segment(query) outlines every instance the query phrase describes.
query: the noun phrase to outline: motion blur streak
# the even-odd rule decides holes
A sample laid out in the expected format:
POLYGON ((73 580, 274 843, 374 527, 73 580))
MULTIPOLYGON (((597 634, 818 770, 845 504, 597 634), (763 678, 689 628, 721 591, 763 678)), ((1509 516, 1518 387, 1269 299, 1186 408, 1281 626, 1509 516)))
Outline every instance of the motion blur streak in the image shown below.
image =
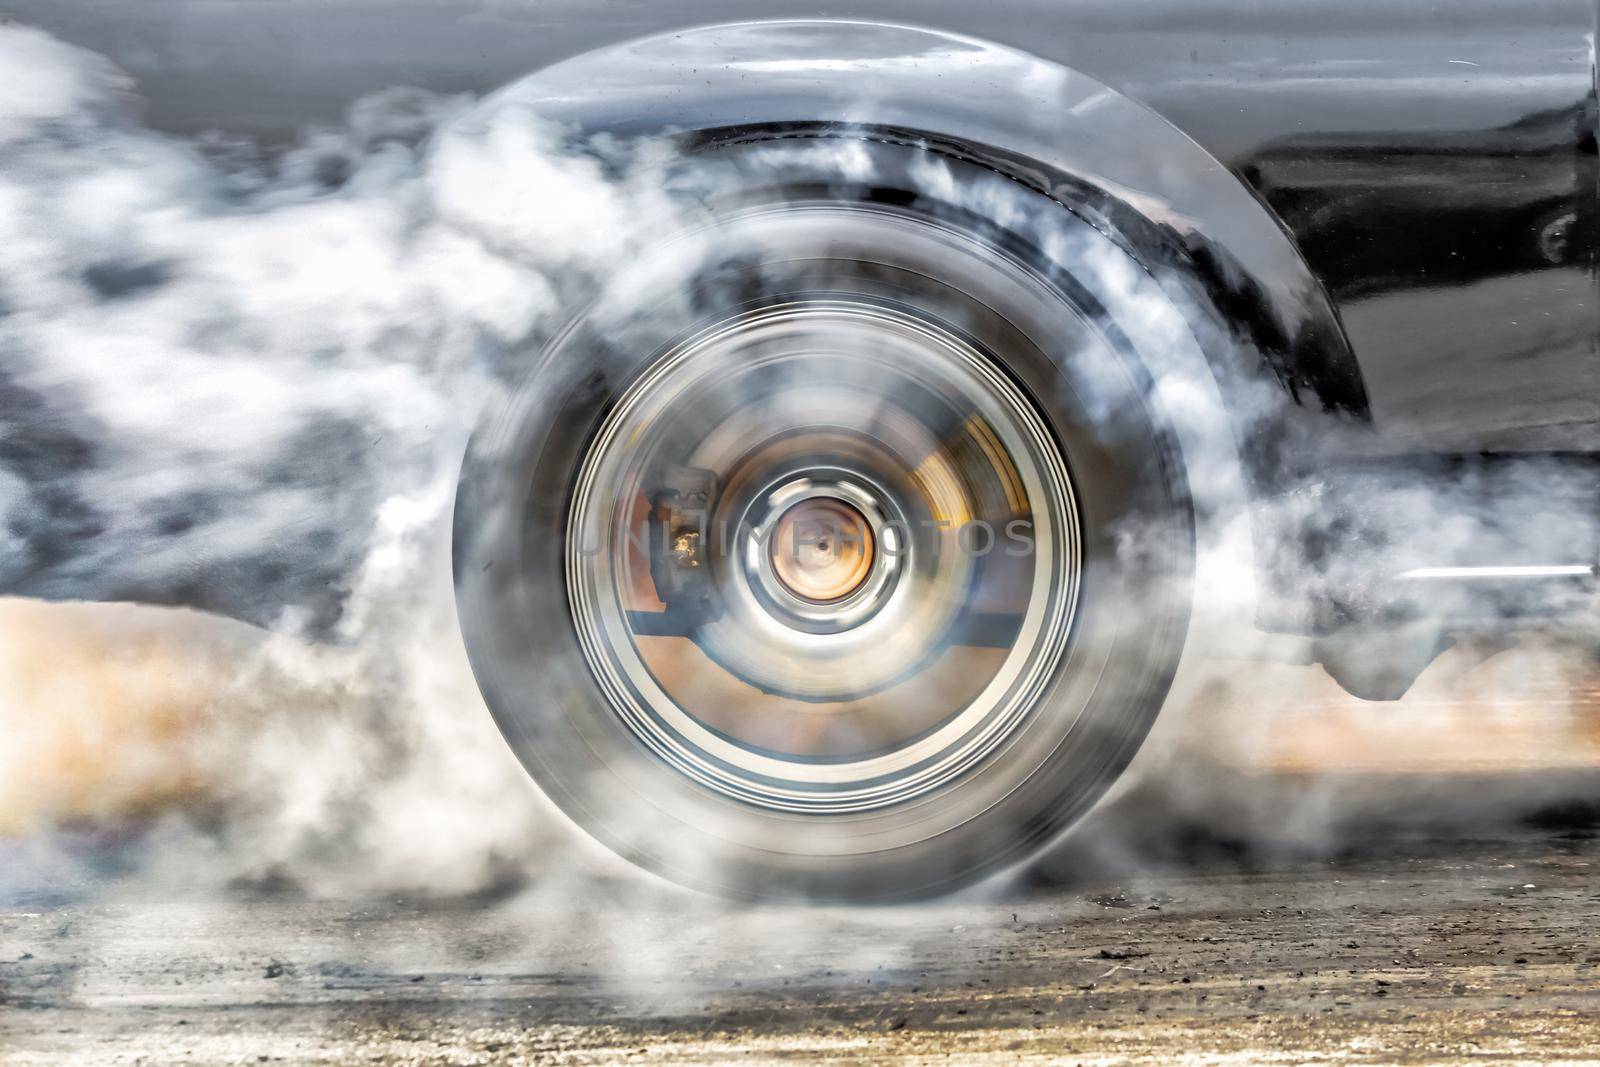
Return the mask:
MULTIPOLYGON (((0 108, 0 587, 29 597, 139 600, 173 588, 270 630, 166 608, 0 602, 0 835, 0 859, 124 835, 140 863, 165 878, 288 882, 324 895, 403 889, 462 894, 579 867, 564 833, 497 735, 466 666, 451 604, 447 519, 466 430, 507 356, 539 342, 597 277, 678 219, 644 157, 571 145, 527 112, 492 113, 467 136, 443 127, 473 102, 399 90, 358 102, 341 129, 314 131, 281 156, 222 139, 184 142, 140 129, 130 81, 105 61, 27 28, 0 25, 0 64, 12 87, 0 108)), ((1338 792, 1334 770, 1477 773, 1501 765, 1590 769, 1600 760, 1592 668, 1562 650, 1499 654, 1480 666, 1468 649, 1441 661, 1407 702, 1368 706, 1339 695, 1317 668, 1191 660, 1118 811, 1142 797, 1213 828, 1319 847, 1336 842, 1341 811, 1385 806, 1393 792, 1338 792)), ((1419 492, 1402 525, 1436 539, 1435 500, 1419 492)), ((1445 788, 1433 810, 1481 816, 1489 793, 1473 788, 1474 804, 1445 788)), ((1544 777, 1538 787, 1494 802, 1557 800, 1567 781, 1544 777)), ((1243 597, 1240 571, 1205 595, 1243 597)))

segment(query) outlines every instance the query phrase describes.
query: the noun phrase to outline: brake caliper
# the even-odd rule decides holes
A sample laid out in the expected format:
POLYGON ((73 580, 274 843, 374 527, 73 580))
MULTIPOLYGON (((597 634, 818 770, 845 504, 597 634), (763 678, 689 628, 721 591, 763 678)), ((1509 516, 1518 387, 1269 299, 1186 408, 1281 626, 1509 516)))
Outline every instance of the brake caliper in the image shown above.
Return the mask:
POLYGON ((710 521, 717 480, 713 471, 680 466, 667 471, 652 496, 649 523, 650 573, 658 597, 670 612, 695 623, 708 621, 721 612, 714 593, 710 562, 710 521))

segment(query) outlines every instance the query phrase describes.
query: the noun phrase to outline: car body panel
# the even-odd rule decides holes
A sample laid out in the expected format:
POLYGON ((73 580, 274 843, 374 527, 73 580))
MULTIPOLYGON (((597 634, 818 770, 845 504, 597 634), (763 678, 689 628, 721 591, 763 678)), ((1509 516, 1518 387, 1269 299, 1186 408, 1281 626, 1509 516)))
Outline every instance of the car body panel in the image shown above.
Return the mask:
MULTIPOLYGON (((1337 412, 1358 431, 1312 438, 1259 432, 1242 452, 1259 500, 1315 499, 1317 522, 1304 529, 1294 508, 1256 508, 1256 545, 1307 544, 1348 561, 1372 610, 1350 608, 1349 588, 1309 592, 1302 577, 1258 562, 1258 623, 1268 629, 1328 633, 1385 607, 1367 586, 1387 587, 1394 567, 1343 534, 1395 471, 1417 482, 1451 470, 1473 485, 1513 485, 1554 457, 1581 513, 1586 492, 1594 513, 1565 528, 1556 563, 1586 566, 1600 556, 1600 357, 1597 347, 1595 0, 1462 0, 1443 9, 1415 1, 1020 0, 984 7, 948 0, 854 0, 820 14, 786 0, 651 3, 629 0, 9 0, 4 13, 111 58, 135 78, 147 125, 182 136, 217 131, 282 146, 317 124, 338 122, 362 95, 397 86, 520 100, 542 115, 597 132, 709 131, 726 139, 805 129, 889 137, 985 164, 1045 192, 1094 223, 1180 296, 1198 296, 1303 407, 1337 412)), ((116 596, 199 606, 269 625, 312 597, 324 630, 340 613, 348 560, 226 559, 201 582, 108 587, 36 566, 8 591, 59 598, 116 596)), ((1481 558, 1421 559, 1420 564, 1493 564, 1543 541, 1481 538, 1481 558)), ((1480 515, 1507 511, 1498 500, 1453 494, 1480 515)), ((0 384, 0 400, 28 412, 33 400, 0 384)), ((75 531, 52 528, 45 539, 70 543, 75 531)), ((1592 603, 1594 570, 1579 585, 1592 603)))
MULTIPOLYGON (((912 22, 1035 54, 1145 105, 1194 141, 1269 205, 1332 300, 1365 381, 1383 449, 1434 451, 1600 451, 1600 358, 1596 349, 1594 4, 1589 0, 1467 0, 1444 8, 1418 3, 1205 0, 1200 3, 1019 0, 996 7, 932 0, 910 9, 889 0, 858 0, 826 11, 836 21, 912 22)), ((405 0, 173 0, 135 5, 115 0, 12 0, 8 13, 114 58, 138 79, 152 124, 183 133, 214 128, 272 138, 338 115, 358 95, 398 83, 451 92, 484 92, 546 65, 643 36, 677 33, 708 22, 793 19, 815 14, 780 0, 643 3, 638 0, 405 0)), ((945 105, 983 95, 984 81, 951 71, 945 105)), ((685 92, 713 74, 690 63, 678 72, 685 92)))
POLYGON ((1325 294, 1290 240, 1256 198, 1216 160, 1158 115, 1092 78, 1011 48, 923 29, 880 24, 802 21, 732 24, 649 38, 586 54, 522 79, 488 98, 484 110, 515 106, 589 135, 650 136, 694 130, 700 143, 781 136, 864 136, 913 144, 932 152, 973 161, 1048 194, 1108 234, 1167 286, 1181 307, 1227 308, 1226 322, 1209 333, 1241 333, 1291 393, 1324 408, 1360 415, 1368 408, 1361 380, 1325 294), (703 78, 684 80, 685 69, 704 72, 703 78))

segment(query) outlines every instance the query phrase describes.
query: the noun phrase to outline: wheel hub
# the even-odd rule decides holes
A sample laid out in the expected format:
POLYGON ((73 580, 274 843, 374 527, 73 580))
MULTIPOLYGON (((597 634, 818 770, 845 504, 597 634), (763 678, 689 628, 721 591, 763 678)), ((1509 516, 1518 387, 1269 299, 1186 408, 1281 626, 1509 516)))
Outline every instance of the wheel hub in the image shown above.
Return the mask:
POLYGON ((838 634, 863 624, 887 604, 894 593, 904 556, 904 541, 881 494, 842 471, 813 471, 782 483, 760 496, 740 526, 745 577, 761 605, 778 621, 804 634, 838 634))
POLYGON ((848 503, 835 497, 814 497, 791 506, 775 523, 767 550, 772 569, 783 589, 810 604, 830 605, 849 597, 860 588, 875 566, 876 542, 865 517, 848 503))
POLYGON ((1064 461, 1035 408, 989 357, 946 329, 876 305, 816 301, 765 309, 710 328, 659 358, 626 390, 600 428, 576 483, 568 530, 568 588, 580 645, 618 714, 639 739, 701 783, 749 802, 787 810, 852 810, 904 800, 940 786, 999 746, 1036 704, 1036 693, 1063 654, 1078 584, 1076 508, 1064 461), (640 536, 662 507, 660 486, 687 484, 693 472, 700 512, 675 514, 671 538, 640 536), (972 641, 975 620, 1005 618, 1004 641, 972 641), (674 611, 679 588, 693 589, 694 612, 674 611), (1020 525, 1027 544, 1005 540, 1020 525))

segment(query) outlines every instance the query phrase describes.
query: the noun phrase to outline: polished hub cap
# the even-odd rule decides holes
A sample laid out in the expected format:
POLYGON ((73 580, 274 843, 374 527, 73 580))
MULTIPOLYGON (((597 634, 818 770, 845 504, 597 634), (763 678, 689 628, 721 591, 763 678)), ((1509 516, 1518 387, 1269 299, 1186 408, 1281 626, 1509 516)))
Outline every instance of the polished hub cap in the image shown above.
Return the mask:
POLYGON ((679 345, 651 364, 621 396, 599 429, 576 483, 567 536, 567 582, 574 622, 585 656, 622 723, 653 752, 702 784, 745 803, 798 812, 846 812, 898 804, 947 786, 1000 750, 1040 706, 1039 693, 1065 656, 1079 578, 1078 525, 1070 479, 1059 448, 1034 406, 990 356, 948 329, 902 312, 864 303, 821 301, 775 307, 730 320, 679 345))
POLYGON ((811 633, 838 633, 860 625, 886 604, 894 591, 905 542, 877 493, 838 470, 813 470, 778 485, 749 511, 735 536, 746 561, 752 588, 769 612, 799 630, 811 633))
POLYGON ((768 551, 773 572, 787 592, 814 605, 835 604, 859 590, 875 564, 876 542, 866 518, 845 500, 826 495, 806 498, 786 509, 774 525, 768 551))

